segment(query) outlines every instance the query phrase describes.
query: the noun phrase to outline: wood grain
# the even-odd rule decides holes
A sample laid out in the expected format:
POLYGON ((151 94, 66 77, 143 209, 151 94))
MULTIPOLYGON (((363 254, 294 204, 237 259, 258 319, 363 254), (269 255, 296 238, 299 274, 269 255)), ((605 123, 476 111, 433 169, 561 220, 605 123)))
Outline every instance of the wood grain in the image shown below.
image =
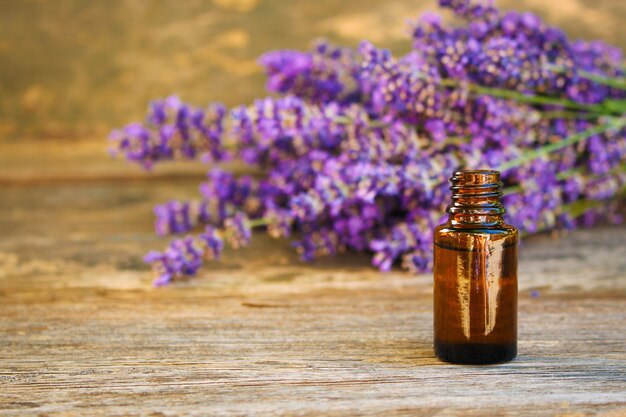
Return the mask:
POLYGON ((195 180, 160 179, 129 182, 23 182, 0 189, 0 415, 74 416, 79 415, 227 415, 371 415, 480 416, 493 415, 626 416, 626 227, 608 227, 579 231, 557 240, 545 235, 523 241, 520 271, 520 358, 509 364, 481 367, 447 365, 435 360, 432 349, 432 284, 430 275, 411 276, 399 271, 381 275, 371 269, 365 256, 350 255, 309 265, 300 264, 287 243, 256 235, 253 246, 238 252, 230 251, 197 279, 181 282, 167 288, 153 289, 141 256, 149 249, 161 247, 167 241, 152 234, 151 204, 175 197, 184 197, 195 193, 195 180))

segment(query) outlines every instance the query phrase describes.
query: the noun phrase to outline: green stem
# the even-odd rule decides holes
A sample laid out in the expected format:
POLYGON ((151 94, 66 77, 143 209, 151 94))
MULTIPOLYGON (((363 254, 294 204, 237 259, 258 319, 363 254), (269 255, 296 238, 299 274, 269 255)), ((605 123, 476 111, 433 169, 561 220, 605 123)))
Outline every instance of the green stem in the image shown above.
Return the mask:
POLYGON ((581 76, 597 83, 624 90, 626 90, 626 79, 622 78, 611 78, 589 72, 583 70, 579 70, 577 74, 581 76))
MULTIPOLYGON (((585 168, 582 166, 573 168, 561 172, 556 175, 557 180, 564 180, 572 177, 576 175, 584 172, 585 168)), ((626 172, 626 164, 622 164, 615 167, 604 174, 594 175, 590 177, 591 180, 599 178, 603 176, 609 175, 613 175, 618 174, 622 172, 626 172)), ((510 186, 503 189, 503 196, 517 193, 522 192, 524 188, 521 183, 516 185, 510 186)))
MULTIPOLYGON (((569 212, 573 219, 581 216, 589 211, 607 204, 614 200, 578 200, 568 204, 564 206, 564 210, 569 212)), ((617 194, 618 195, 626 191, 626 188, 622 188, 617 194)))
MULTIPOLYGON (((337 116, 333 118, 333 122, 340 124, 350 124, 354 122, 354 120, 346 116, 337 116)), ((388 123, 383 121, 375 120, 373 121, 369 121, 367 125, 368 128, 375 128, 384 127, 388 125, 388 123)))
MULTIPOLYGON (((577 218, 592 210, 607 204, 614 200, 608 199, 610 200, 578 200, 563 206, 563 210, 569 213, 572 218, 577 218)), ((554 225, 551 226, 545 227, 533 233, 534 234, 554 229, 554 225)), ((519 237, 524 238, 530 235, 532 233, 525 232, 521 232, 519 237)), ((626 191, 626 188, 622 188, 618 194, 626 191)))
POLYGON ((445 142, 442 143, 445 145, 459 145, 467 143, 470 139, 469 137, 457 136, 448 136, 450 137, 446 137, 445 142))
POLYGON ((447 87, 460 87, 464 86, 470 91, 479 94, 489 95, 494 97, 511 99, 516 101, 530 104, 547 105, 551 105, 565 107, 571 109, 587 111, 602 114, 606 114, 606 107, 594 104, 582 104, 569 100, 537 95, 531 95, 512 90, 508 90, 491 87, 487 87, 470 83, 463 85, 452 79, 442 79, 441 84, 447 87))
MULTIPOLYGON (((269 219, 263 218, 258 218, 256 219, 247 219, 247 223, 251 230, 261 227, 269 225, 271 223, 269 219)), ((232 232, 227 227, 218 231, 222 238, 227 240, 232 237, 232 232)))
POLYGON ((572 168, 568 170, 560 172, 556 176, 558 180, 562 180, 570 178, 577 174, 581 173, 584 169, 584 167, 580 166, 581 167, 572 168))
POLYGON ((586 119, 593 119, 602 115, 595 113, 582 113, 574 111, 562 110, 564 111, 545 111, 539 112, 541 118, 546 119, 570 119, 577 120, 586 119))
POLYGON ((612 119, 607 123, 592 127, 583 131, 569 136, 559 141, 551 143, 540 148, 531 151, 518 158, 506 162, 497 167, 496 170, 503 171, 517 167, 538 158, 584 140, 594 135, 613 129, 619 129, 626 126, 626 118, 615 118, 617 119, 612 119))
MULTIPOLYGON (((613 78, 583 70, 577 70, 577 75, 600 84, 609 86, 620 89, 626 90, 626 79, 622 77, 617 78, 613 78)), ((565 73, 569 71, 564 68, 552 65, 548 65, 547 69, 556 73, 565 73)))
POLYGON ((264 218, 259 218, 255 219, 252 219, 248 220, 248 224, 251 229, 252 229, 269 225, 271 223, 270 219, 264 218))
POLYGON ((523 190, 523 188, 521 184, 516 185, 507 187, 502 190, 502 195, 505 196, 512 194, 513 194, 524 191, 523 190))

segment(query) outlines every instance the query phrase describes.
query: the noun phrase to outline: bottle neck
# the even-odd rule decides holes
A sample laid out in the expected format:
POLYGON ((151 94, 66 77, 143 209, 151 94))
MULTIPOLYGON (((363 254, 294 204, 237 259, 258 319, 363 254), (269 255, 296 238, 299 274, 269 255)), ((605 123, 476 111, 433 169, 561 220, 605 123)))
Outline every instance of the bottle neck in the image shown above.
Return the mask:
POLYGON ((449 220, 452 226, 459 227, 488 227, 497 226, 503 223, 503 215, 506 211, 500 202, 502 194, 502 184, 499 171, 481 170, 479 171, 456 171, 451 178, 452 203, 448 206, 446 211, 450 214, 449 220))

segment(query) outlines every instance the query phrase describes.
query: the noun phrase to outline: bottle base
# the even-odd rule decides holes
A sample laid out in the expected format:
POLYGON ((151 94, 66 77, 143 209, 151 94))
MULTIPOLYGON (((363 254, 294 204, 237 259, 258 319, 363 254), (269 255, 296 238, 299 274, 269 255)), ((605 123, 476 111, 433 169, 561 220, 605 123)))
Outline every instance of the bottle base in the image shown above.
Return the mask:
POLYGON ((445 343, 435 341, 435 353, 437 357, 443 361, 458 364, 494 364, 508 362, 514 359, 517 354, 517 343, 501 344, 467 343, 445 343))

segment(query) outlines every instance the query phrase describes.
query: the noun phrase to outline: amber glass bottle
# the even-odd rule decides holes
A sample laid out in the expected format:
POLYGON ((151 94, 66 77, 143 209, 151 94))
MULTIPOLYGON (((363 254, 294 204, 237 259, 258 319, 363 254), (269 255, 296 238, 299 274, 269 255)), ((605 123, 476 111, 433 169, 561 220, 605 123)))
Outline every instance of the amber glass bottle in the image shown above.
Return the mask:
POLYGON ((451 178, 452 202, 447 209, 449 220, 434 230, 434 343, 436 355, 442 360, 453 363, 482 364, 505 362, 513 359, 517 352, 517 253, 518 231, 512 226, 505 224, 502 217, 505 210, 500 201, 502 185, 499 172, 490 170, 456 171, 451 178))

